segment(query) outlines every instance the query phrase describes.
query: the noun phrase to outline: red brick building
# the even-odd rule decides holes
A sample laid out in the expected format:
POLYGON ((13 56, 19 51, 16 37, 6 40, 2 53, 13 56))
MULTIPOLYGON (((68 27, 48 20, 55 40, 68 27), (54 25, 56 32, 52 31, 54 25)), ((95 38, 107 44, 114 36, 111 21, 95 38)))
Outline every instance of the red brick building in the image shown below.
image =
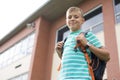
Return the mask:
POLYGON ((68 8, 72 6, 77 6, 83 9, 86 22, 83 25, 83 30, 92 31, 96 34, 102 43, 102 44, 106 46, 110 52, 111 59, 110 60, 107 65, 106 71, 105 75, 104 80, 119 80, 120 78, 120 36, 119 38, 120 31, 119 33, 120 27, 120 0, 62 0, 64 1, 58 0, 50 0, 50 1, 32 15, 27 19, 24 21, 12 31, 2 39, 1 38, 0 45, 0 76, 1 80, 13 80, 17 79, 24 80, 57 80, 57 77, 59 73, 56 71, 57 66, 59 63, 59 59, 55 51, 55 44, 59 41, 63 40, 67 35, 69 33, 68 29, 65 25, 65 13, 68 8), (29 23, 30 23, 34 24, 29 27, 25 25, 29 23))

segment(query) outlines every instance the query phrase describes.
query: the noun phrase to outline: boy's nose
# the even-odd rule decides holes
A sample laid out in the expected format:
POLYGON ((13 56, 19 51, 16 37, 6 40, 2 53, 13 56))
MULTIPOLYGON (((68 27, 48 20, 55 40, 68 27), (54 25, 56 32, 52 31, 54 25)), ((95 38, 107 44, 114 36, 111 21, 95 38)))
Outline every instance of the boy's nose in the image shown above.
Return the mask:
POLYGON ((71 20, 74 20, 76 18, 72 17, 71 16, 71 20))

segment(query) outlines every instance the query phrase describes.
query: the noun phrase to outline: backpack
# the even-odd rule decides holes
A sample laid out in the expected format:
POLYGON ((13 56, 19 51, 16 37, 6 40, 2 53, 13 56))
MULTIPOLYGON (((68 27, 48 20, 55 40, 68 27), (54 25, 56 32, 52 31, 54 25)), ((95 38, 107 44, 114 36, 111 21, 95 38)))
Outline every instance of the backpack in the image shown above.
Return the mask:
POLYGON ((92 60, 91 64, 94 74, 95 80, 102 80, 106 66, 106 62, 101 60, 91 52, 91 60, 92 60))
MULTIPOLYGON (((95 55, 93 55, 95 54, 91 52, 91 64, 89 64, 92 68, 95 80, 102 80, 106 66, 106 62, 102 60, 101 60, 95 55)), ((65 38, 64 43, 66 42, 67 38, 65 38)), ((85 35, 86 36, 88 32, 86 32, 85 35)), ((63 50, 64 50, 64 49, 63 48, 63 50)), ((62 53, 63 53, 63 52, 62 51, 62 53)))

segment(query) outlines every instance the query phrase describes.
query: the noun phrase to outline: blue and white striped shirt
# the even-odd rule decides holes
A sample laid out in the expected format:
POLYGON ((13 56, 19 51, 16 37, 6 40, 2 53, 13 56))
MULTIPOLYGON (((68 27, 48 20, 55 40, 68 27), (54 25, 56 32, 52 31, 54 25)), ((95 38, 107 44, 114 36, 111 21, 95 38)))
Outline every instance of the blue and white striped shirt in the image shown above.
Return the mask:
MULTIPOLYGON (((60 72, 59 80, 91 80, 91 76, 89 75, 89 71, 88 66, 86 60, 84 56, 84 54, 85 53, 81 52, 78 48, 76 52, 74 49, 75 44, 76 46, 76 37, 83 31, 79 30, 78 31, 72 32, 71 32, 67 38, 67 39, 64 45, 64 49, 62 57, 62 64, 60 72)), ((86 38, 90 43, 96 47, 100 47, 102 46, 98 39, 97 38, 92 32, 88 32, 88 35, 87 33, 86 38)), ((89 54, 90 56, 90 51, 88 50, 87 50, 89 54)))

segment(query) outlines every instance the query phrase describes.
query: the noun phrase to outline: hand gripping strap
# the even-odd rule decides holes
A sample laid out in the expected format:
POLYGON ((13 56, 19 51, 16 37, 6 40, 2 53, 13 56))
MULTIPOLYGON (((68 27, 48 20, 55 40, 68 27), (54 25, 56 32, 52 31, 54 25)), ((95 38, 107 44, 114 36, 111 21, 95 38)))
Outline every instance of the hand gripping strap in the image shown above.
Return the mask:
POLYGON ((74 46, 75 50, 77 47, 81 48, 82 52, 83 52, 87 62, 88 63, 89 73, 91 76, 92 80, 96 80, 95 79, 93 71, 91 64, 91 62, 90 57, 89 57, 87 52, 85 48, 81 43, 80 41, 77 41, 77 43, 75 47, 74 46))

